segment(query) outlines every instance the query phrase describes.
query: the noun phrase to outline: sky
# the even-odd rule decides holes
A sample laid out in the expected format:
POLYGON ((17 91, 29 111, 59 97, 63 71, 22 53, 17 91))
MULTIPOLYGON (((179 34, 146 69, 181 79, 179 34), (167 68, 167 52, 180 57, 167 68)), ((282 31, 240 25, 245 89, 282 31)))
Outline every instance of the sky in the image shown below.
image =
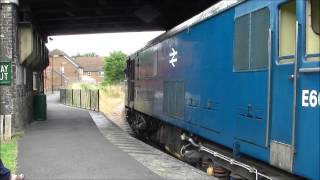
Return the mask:
POLYGON ((110 52, 117 50, 121 50, 123 52, 129 55, 133 53, 143 47, 146 43, 154 38, 159 35, 163 33, 163 31, 152 31, 148 32, 138 32, 116 33, 107 33, 95 34, 73 35, 52 36, 48 37, 53 40, 48 40, 47 46, 50 51, 54 49, 58 49, 63 51, 70 56, 75 55, 79 53, 81 54, 94 52, 100 56, 108 56, 110 52))

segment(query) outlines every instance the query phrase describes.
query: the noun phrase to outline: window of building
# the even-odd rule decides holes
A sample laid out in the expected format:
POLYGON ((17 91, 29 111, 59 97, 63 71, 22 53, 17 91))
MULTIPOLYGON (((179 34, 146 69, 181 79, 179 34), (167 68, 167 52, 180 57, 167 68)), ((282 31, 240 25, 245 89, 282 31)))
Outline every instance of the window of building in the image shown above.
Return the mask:
POLYGON ((290 1, 290 2, 285 4, 280 7, 279 14, 279 62, 280 64, 293 63, 295 59, 295 52, 296 42, 295 38, 296 34, 296 2, 294 1, 290 1))
POLYGON ((87 76, 91 76, 92 75, 91 72, 87 72, 87 76))
POLYGON ((60 66, 60 73, 63 74, 64 74, 64 66, 60 66))
POLYGON ((104 76, 104 71, 100 71, 99 74, 100 76, 104 76))
POLYGON ((320 59, 320 36, 318 30, 319 32, 319 20, 320 22, 319 15, 319 0, 308 0, 307 2, 306 29, 306 60, 309 61, 319 61, 320 59), (314 8, 315 5, 318 8, 314 8))
POLYGON ((26 85, 27 83, 27 69, 25 68, 23 68, 23 84, 26 85))
POLYGON ((263 8, 263 9, 256 11, 246 15, 240 17, 236 19, 235 24, 235 32, 234 36, 235 40, 234 45, 234 71, 241 71, 262 70, 267 68, 268 62, 268 44, 270 21, 270 13, 268 8, 263 8))
POLYGON ((33 73, 33 90, 36 91, 38 90, 38 78, 37 80, 38 76, 38 73, 34 72, 33 73))
POLYGON ((25 74, 25 69, 22 65, 18 64, 16 66, 16 84, 18 85, 22 85, 26 84, 24 82, 25 76, 24 78, 25 74))

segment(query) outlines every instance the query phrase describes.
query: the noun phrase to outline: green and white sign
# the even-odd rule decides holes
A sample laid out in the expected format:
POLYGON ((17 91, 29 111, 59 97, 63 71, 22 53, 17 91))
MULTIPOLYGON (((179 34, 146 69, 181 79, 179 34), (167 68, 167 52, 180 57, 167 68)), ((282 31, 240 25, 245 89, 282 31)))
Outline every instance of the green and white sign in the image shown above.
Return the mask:
POLYGON ((12 66, 11 62, 5 61, 0 61, 0 85, 10 85, 12 80, 12 66))

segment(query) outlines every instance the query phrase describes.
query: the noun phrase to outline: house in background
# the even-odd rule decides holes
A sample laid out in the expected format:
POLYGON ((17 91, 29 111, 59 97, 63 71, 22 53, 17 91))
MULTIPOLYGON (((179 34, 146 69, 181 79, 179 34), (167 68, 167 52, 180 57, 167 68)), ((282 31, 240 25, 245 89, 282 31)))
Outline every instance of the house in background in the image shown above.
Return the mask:
POLYGON ((84 82, 97 84, 102 82, 104 78, 103 75, 103 57, 78 57, 75 59, 69 56, 64 52, 60 50, 56 49, 49 53, 49 66, 44 70, 44 74, 45 90, 48 91, 52 91, 58 90, 66 87, 70 84, 77 82, 84 82))
POLYGON ((45 70, 45 89, 46 91, 55 90, 66 87, 68 85, 67 84, 80 81, 82 76, 82 70, 79 65, 74 62, 72 58, 62 51, 57 49, 55 49, 49 53, 49 65, 45 70))
POLYGON ((89 82, 98 84, 102 82, 104 78, 103 63, 103 57, 99 57, 95 56, 93 57, 79 56, 81 57, 76 57, 74 61, 77 64, 83 69, 82 81, 85 82, 89 82))

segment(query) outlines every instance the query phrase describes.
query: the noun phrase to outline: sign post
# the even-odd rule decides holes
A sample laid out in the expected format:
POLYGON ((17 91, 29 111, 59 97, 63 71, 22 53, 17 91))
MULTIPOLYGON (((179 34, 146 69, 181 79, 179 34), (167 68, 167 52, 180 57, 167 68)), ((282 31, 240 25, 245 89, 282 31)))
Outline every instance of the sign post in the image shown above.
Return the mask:
POLYGON ((0 61, 0 85, 11 85, 12 77, 12 65, 10 61, 0 61))

